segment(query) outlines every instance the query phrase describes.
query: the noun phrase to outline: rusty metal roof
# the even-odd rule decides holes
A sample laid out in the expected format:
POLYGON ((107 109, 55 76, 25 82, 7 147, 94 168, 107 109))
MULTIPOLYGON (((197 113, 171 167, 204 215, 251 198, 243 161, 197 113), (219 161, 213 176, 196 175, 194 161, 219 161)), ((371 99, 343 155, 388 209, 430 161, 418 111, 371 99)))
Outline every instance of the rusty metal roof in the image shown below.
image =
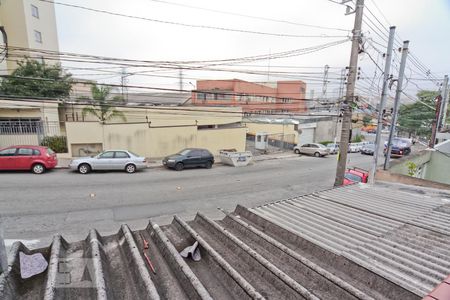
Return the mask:
POLYGON ((133 231, 124 224, 116 235, 102 236, 95 230, 90 231, 85 240, 68 244, 61 236, 55 236, 52 244, 46 248, 30 250, 20 243, 14 244, 8 271, 0 276, 0 299, 255 299, 420 299, 427 294, 450 273, 450 212, 449 195, 436 190, 387 185, 371 187, 355 185, 302 196, 250 209, 238 206, 233 213, 224 212, 225 218, 215 221, 200 213, 190 222, 175 216, 172 223, 161 227, 151 221, 145 230, 133 231), (19 252, 27 254, 41 253, 49 263, 46 272, 27 279, 21 279, 19 252), (178 252, 197 241, 200 247, 201 261, 181 257, 178 252), (150 248, 144 249, 146 240, 150 248))

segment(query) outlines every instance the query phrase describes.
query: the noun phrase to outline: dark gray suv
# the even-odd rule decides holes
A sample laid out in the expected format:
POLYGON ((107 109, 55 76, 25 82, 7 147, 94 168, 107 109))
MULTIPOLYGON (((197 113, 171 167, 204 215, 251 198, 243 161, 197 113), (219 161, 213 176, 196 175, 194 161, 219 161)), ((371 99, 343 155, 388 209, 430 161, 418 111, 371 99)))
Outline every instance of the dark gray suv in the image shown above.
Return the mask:
POLYGON ((165 167, 174 169, 179 171, 185 168, 204 167, 210 169, 214 163, 214 157, 208 150, 199 148, 186 148, 175 154, 165 157, 162 161, 165 167))

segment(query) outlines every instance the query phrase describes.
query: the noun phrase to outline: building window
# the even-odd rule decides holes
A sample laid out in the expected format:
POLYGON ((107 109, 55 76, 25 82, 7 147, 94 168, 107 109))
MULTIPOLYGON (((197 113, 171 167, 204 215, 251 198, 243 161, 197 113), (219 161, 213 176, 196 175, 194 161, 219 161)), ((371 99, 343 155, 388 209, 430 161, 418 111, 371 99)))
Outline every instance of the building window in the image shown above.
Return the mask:
POLYGON ((31 8, 32 16, 39 19, 39 12, 38 7, 37 7, 33 5, 31 5, 31 8))
POLYGON ((42 36, 41 32, 35 30, 34 33, 35 37, 35 41, 39 43, 42 43, 42 36))

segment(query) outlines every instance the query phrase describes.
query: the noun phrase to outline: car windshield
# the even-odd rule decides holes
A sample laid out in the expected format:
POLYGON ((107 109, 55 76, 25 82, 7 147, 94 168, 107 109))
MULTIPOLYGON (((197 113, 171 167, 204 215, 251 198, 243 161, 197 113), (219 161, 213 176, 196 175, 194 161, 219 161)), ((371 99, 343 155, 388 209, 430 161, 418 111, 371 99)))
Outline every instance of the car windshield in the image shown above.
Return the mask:
POLYGON ((186 155, 192 150, 188 149, 185 149, 177 153, 179 155, 186 155))
POLYGON ((361 177, 351 173, 345 173, 344 177, 349 180, 353 181, 354 182, 362 182, 362 178, 361 177))
POLYGON ((48 148, 47 149, 47 153, 51 155, 55 153, 52 149, 48 148))

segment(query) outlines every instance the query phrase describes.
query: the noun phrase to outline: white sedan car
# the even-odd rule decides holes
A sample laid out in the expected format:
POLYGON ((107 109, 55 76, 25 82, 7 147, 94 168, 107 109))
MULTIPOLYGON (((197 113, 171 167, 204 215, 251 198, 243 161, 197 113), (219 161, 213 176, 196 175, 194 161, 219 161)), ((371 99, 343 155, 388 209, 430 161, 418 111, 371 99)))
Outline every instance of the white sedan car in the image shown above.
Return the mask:
POLYGON ((107 150, 95 156, 91 157, 84 157, 72 160, 69 165, 69 169, 76 170, 82 174, 86 174, 91 171, 100 170, 123 170, 129 173, 133 173, 139 169, 143 169, 147 167, 145 158, 126 150, 107 150))

